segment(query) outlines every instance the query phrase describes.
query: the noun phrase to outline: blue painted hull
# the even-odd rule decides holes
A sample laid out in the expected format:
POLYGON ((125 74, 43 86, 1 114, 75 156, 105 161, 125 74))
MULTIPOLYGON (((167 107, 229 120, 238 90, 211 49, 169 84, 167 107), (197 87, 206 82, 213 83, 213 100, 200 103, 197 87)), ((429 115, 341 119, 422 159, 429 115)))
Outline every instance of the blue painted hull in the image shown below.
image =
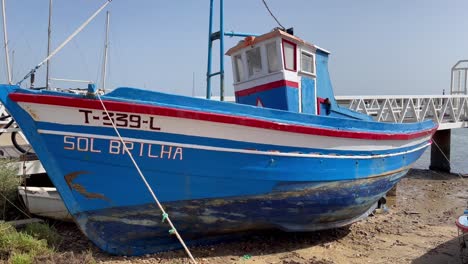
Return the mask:
MULTIPOLYGON (((367 215, 379 199, 403 177, 411 164, 417 160, 427 147, 435 127, 432 122, 394 125, 363 121, 327 118, 197 99, 151 93, 126 88, 115 91, 103 99, 113 113, 127 113, 126 126, 119 130, 136 161, 181 234, 189 244, 203 243, 226 234, 255 229, 278 228, 290 231, 309 231, 347 225, 367 215), (133 129, 128 123, 132 121, 139 125, 153 120, 153 116, 162 122, 133 129), (133 97, 141 97, 143 92, 147 101, 135 101, 133 97), (209 109, 195 112, 196 108, 209 109), (255 138, 246 138, 244 133, 255 138)), ((0 90, 0 99, 19 124, 38 155, 67 207, 84 233, 103 250, 114 254, 137 255, 179 248, 176 238, 170 235, 168 225, 161 222, 161 215, 112 127, 106 125, 107 120, 100 117, 100 102, 93 98, 60 93, 27 91, 14 86, 2 86, 0 90)))

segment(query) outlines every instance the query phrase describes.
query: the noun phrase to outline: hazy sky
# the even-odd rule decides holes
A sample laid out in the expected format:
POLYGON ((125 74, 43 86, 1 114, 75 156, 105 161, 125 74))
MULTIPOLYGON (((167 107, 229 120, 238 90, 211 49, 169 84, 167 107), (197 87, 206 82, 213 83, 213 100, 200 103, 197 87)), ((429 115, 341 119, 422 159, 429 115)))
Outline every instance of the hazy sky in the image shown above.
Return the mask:
MULTIPOLYGON (((441 94, 443 89, 450 90, 450 69, 457 60, 468 58, 468 1, 458 0, 356 0, 350 1, 326 0, 267 0, 271 9, 285 27, 294 27, 296 36, 331 51, 330 72, 336 95, 409 94, 441 94)), ((193 75, 197 95, 204 95, 206 86, 207 44, 209 9, 209 0, 175 0, 171 1, 153 0, 113 0, 107 8, 111 13, 110 45, 108 87, 129 86, 188 95, 192 95, 193 75)), ((35 65, 46 57, 48 0, 6 0, 10 51, 14 52, 13 66, 14 80, 18 81, 35 65)), ((52 60, 51 77, 99 81, 103 54, 105 12, 102 12, 92 23, 52 60)), ((264 7, 261 0, 225 0, 225 30, 256 33, 265 33, 277 26, 264 7)), ((104 0, 54 0, 53 27, 53 48, 57 46, 102 4, 104 0)), ((228 93, 232 94, 231 60, 226 56, 226 84, 228 93)), ((2 50, 0 65, 1 81, 6 82, 4 54, 2 50)), ((37 84, 45 84, 45 65, 37 74, 37 84)), ((226 50, 240 39, 227 37, 225 46, 226 50)), ((213 89, 217 94, 219 80, 214 78, 213 89)), ((217 43, 214 47, 215 54, 219 53, 217 43)))

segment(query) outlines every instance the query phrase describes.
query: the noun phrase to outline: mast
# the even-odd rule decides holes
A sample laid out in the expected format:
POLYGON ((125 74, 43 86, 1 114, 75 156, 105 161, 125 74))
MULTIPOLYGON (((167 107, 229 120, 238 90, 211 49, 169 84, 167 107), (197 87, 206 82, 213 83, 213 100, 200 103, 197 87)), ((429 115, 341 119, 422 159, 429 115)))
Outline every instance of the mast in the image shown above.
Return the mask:
POLYGON ((213 14, 214 16, 213 4, 214 0, 210 0, 209 30, 208 47, 208 56, 207 71, 206 78, 207 82, 206 95, 206 99, 210 99, 211 97, 211 77, 213 76, 211 70, 212 72, 212 54, 213 30, 213 14))
MULTIPOLYGON (((52 8, 52 4, 53 0, 49 0, 49 8, 48 27, 48 35, 47 52, 47 56, 49 56, 51 51, 51 26, 52 8)), ((46 89, 49 89, 49 76, 50 64, 50 60, 47 61, 46 70, 46 89)))
POLYGON ((2 0, 2 8, 3 24, 4 42, 4 47, 6 63, 7 73, 7 79, 9 84, 11 84, 12 83, 11 78, 11 73, 9 60, 8 41, 7 34, 6 19, 5 4, 5 0, 2 0))
POLYGON ((195 97, 195 72, 193 72, 192 79, 192 97, 195 97))
POLYGON ((206 98, 209 99, 211 98, 211 79, 213 76, 220 75, 220 100, 224 102, 224 34, 224 0, 219 0, 219 8, 220 14, 219 23, 220 30, 216 32, 212 33, 213 27, 213 14, 214 16, 213 4, 214 0, 210 0, 210 7, 209 30, 208 55, 207 78, 207 85, 206 98), (218 72, 212 73, 212 42, 219 39, 220 41, 220 63, 218 72))
POLYGON ((208 58, 206 80, 207 80, 206 93, 206 98, 209 99, 211 98, 211 78, 217 75, 221 76, 220 77, 220 100, 224 102, 224 92, 225 94, 224 79, 225 75, 224 68, 224 36, 235 37, 239 37, 258 36, 257 34, 236 32, 224 32, 224 0, 219 0, 219 31, 213 32, 213 21, 214 11, 213 6, 214 0, 210 0, 209 27, 208 50, 208 58), (221 41, 220 42, 219 59, 219 72, 212 72, 212 43, 217 40, 221 41))
POLYGON ((102 88, 105 94, 106 79, 107 69, 108 45, 109 47, 109 29, 110 13, 111 12, 107 11, 106 16, 106 31, 105 36, 104 51, 103 66, 102 71, 101 86, 101 90, 102 88))
POLYGON ((12 53, 11 56, 12 54, 11 63, 11 78, 13 81, 14 77, 14 67, 15 63, 14 65, 15 61, 15 50, 13 49, 11 53, 12 53))

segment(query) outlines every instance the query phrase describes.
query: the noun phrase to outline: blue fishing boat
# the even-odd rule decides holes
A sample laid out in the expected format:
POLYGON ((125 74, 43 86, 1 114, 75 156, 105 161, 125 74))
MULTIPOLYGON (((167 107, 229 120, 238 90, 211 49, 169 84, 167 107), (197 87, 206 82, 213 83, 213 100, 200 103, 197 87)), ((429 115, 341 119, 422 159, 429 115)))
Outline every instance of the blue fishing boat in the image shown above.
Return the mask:
POLYGON ((87 237, 103 250, 113 254, 137 255, 179 248, 180 244, 165 220, 169 218, 189 245, 248 230, 278 228, 287 231, 311 231, 348 225, 366 216, 375 209, 377 203, 404 175, 430 144, 436 125, 431 121, 407 124, 376 123, 368 116, 340 107, 335 100, 327 66, 330 52, 280 29, 256 37, 249 36, 226 52, 232 59, 236 103, 215 101, 122 87, 102 96, 92 84, 85 95, 22 88, 18 85, 0 85, 0 99, 26 135, 75 221, 87 237), (166 210, 161 212, 158 203, 166 210))

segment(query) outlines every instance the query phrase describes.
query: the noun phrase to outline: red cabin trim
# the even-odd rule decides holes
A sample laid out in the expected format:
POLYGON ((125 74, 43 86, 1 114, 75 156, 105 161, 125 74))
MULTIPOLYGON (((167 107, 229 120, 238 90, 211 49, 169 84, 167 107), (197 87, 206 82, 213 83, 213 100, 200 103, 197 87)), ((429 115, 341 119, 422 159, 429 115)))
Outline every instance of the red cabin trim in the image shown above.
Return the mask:
POLYGON ((283 60, 284 68, 287 70, 295 72, 297 71, 297 45, 294 43, 285 39, 282 39, 282 50, 283 60), (293 57, 294 57, 293 69, 288 69, 286 66, 285 51, 284 47, 284 43, 287 43, 294 46, 294 53, 293 57))
POLYGON ((320 115, 320 107, 321 105, 319 104, 325 103, 326 98, 325 100, 325 98, 317 97, 317 107, 316 105, 317 109, 317 115, 320 115))
POLYGON ((284 80, 278 80, 280 81, 276 81, 260 85, 250 88, 239 91, 236 91, 235 94, 238 97, 247 96, 252 94, 269 90, 281 87, 287 86, 293 88, 298 88, 299 84, 296 82, 284 80))

